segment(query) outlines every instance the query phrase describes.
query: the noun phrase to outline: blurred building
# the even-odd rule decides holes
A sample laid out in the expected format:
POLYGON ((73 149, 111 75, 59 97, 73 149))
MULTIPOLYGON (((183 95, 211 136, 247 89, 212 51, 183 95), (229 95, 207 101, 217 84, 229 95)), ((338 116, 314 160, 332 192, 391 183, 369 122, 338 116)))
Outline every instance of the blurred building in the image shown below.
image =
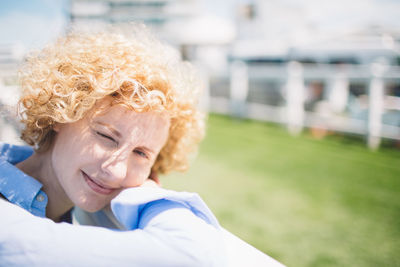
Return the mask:
POLYGON ((143 22, 159 34, 165 35, 165 28, 167 24, 173 21, 178 21, 184 23, 187 19, 196 14, 196 10, 197 0, 177 0, 173 1, 165 0, 150 0, 146 1, 140 0, 71 0, 70 16, 72 25, 81 28, 93 29, 100 28, 110 24, 116 25, 123 28, 129 27, 129 23, 134 22, 143 22))
POLYGON ((145 24, 153 30, 159 37, 177 45, 195 44, 209 42, 213 43, 215 40, 205 40, 206 38, 211 39, 222 39, 221 34, 215 34, 216 28, 221 27, 219 21, 214 21, 209 17, 205 18, 202 8, 202 0, 95 0, 71 0, 70 16, 72 27, 76 26, 82 29, 92 29, 101 28, 110 24, 129 30, 130 23, 135 22, 140 22, 145 24), (208 37, 213 34, 212 38, 208 37), (211 24, 214 27, 210 28, 211 24))
POLYGON ((293 60, 308 63, 331 63, 368 64, 377 60, 384 60, 388 65, 400 65, 400 29, 386 25, 371 25, 367 23, 349 24, 344 27, 339 27, 335 29, 327 29, 320 26, 314 21, 310 19, 304 5, 289 5, 285 2, 274 0, 267 1, 257 0, 251 0, 237 5, 236 14, 237 38, 233 45, 231 56, 235 58, 242 58, 249 61, 280 63, 293 60))

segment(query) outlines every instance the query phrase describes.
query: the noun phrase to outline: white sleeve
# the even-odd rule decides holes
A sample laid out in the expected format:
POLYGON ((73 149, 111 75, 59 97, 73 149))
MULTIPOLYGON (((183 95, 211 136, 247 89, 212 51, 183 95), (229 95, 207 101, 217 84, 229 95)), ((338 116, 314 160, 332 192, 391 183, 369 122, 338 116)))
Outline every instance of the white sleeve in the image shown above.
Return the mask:
POLYGON ((214 227, 204 222, 181 204, 172 201, 160 203, 156 201, 142 209, 142 219, 137 230, 125 231, 116 231, 99 227, 71 225, 64 223, 55 223, 51 220, 37 217, 13 204, 0 199, 0 210, 3 215, 0 221, 0 266, 156 266, 225 266, 224 252, 220 232, 214 227))

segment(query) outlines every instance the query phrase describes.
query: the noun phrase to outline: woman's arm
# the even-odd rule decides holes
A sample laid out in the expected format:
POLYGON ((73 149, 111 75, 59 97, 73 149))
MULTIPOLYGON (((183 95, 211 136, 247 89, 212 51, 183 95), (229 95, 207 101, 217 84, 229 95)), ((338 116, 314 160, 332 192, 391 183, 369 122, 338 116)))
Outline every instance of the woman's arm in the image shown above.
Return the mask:
POLYGON ((118 231, 97 227, 72 225, 64 223, 55 223, 49 219, 45 219, 34 216, 20 208, 3 200, 0 200, 0 209, 3 214, 0 224, 0 250, 1 266, 112 266, 225 266, 225 256, 221 238, 220 231, 195 215, 183 204, 171 201, 155 201, 144 206, 141 211, 138 229, 129 231, 118 231))

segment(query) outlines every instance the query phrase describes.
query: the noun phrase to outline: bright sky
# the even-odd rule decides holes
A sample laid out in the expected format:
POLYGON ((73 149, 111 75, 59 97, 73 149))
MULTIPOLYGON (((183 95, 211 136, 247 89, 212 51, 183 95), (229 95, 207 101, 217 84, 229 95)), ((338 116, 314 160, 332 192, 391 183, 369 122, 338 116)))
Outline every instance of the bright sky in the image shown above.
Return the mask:
POLYGON ((21 42, 26 48, 40 47, 50 40, 56 37, 62 32, 67 20, 67 16, 68 0, 2 0, 0 3, 0 43, 8 43, 21 42))

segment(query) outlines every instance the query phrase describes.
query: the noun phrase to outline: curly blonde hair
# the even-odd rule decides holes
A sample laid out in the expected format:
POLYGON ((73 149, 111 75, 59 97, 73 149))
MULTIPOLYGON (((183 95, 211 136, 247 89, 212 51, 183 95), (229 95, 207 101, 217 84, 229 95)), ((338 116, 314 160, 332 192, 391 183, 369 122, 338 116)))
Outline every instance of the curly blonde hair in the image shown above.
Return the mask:
POLYGON ((168 140, 160 152, 152 170, 160 173, 167 173, 173 170, 182 171, 188 169, 188 157, 197 147, 204 134, 204 117, 197 107, 200 85, 190 64, 181 61, 177 52, 153 38, 145 29, 137 30, 129 36, 125 34, 105 32, 97 33, 87 33, 71 32, 43 49, 28 56, 20 72, 22 94, 19 104, 21 120, 24 126, 21 137, 24 141, 33 146, 39 152, 47 150, 53 142, 54 135, 53 126, 57 123, 70 123, 82 119, 94 106, 97 100, 112 96, 114 104, 122 104, 138 112, 154 111, 167 112, 171 119, 171 123, 168 140))

